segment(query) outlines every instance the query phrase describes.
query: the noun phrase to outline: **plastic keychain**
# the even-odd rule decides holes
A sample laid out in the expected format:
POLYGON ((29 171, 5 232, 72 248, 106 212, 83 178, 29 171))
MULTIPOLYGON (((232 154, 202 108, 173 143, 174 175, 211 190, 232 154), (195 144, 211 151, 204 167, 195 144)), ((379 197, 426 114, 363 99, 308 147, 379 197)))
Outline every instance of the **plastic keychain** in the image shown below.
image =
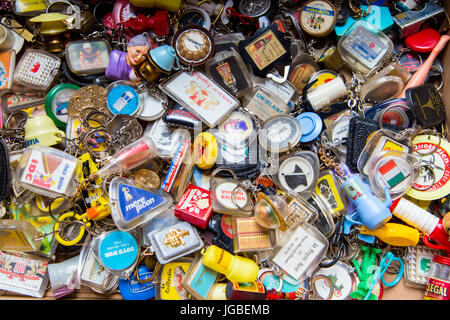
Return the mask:
POLYGON ((402 260, 396 257, 389 251, 382 259, 379 266, 372 277, 372 280, 368 289, 368 293, 364 298, 364 300, 368 300, 371 294, 371 292, 377 283, 380 278, 384 285, 388 287, 392 287, 396 285, 400 281, 403 276, 404 270, 404 264, 402 260), (388 283, 386 282, 384 277, 385 273, 388 268, 394 261, 398 261, 400 264, 400 268, 398 273, 396 277, 392 282, 388 283))

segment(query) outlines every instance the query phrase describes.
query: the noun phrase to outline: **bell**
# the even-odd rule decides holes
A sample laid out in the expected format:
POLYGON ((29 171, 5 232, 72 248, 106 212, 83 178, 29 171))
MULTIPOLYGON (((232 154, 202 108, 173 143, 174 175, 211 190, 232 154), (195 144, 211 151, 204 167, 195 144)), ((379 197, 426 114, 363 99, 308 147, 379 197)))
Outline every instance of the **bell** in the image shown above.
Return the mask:
POLYGON ((150 82, 154 82, 158 80, 161 74, 169 74, 173 70, 179 70, 180 67, 178 59, 176 56, 174 48, 168 45, 163 45, 149 51, 147 54, 146 59, 138 68, 138 73, 145 79, 150 82))

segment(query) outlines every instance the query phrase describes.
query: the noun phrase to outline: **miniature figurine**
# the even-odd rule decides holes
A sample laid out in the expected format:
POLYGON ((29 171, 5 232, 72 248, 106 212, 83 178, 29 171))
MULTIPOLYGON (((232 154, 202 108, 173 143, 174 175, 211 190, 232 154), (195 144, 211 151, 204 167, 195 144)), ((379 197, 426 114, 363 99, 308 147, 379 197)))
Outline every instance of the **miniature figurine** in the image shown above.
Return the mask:
POLYGON ((123 80, 140 81, 132 68, 136 67, 144 61, 147 54, 151 47, 149 40, 142 34, 132 37, 128 43, 127 52, 117 50, 113 50, 110 54, 108 66, 105 72, 106 79, 114 80, 123 80))

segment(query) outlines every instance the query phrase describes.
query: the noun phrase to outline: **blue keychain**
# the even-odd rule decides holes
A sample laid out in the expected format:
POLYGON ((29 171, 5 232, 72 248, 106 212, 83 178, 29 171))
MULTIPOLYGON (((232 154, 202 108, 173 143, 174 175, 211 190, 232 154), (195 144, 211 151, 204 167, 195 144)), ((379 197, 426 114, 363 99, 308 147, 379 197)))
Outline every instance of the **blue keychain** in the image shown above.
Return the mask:
POLYGON ((401 259, 396 257, 389 251, 382 259, 379 266, 375 272, 372 279, 371 284, 369 288, 369 291, 363 300, 368 300, 369 296, 380 278, 382 282, 386 287, 392 287, 396 285, 400 281, 403 276, 404 270, 404 264, 401 259), (393 261, 398 261, 400 264, 400 268, 398 273, 396 277, 393 281, 389 283, 385 280, 384 276, 386 271, 393 261))
MULTIPOLYGON (((362 5, 360 8, 365 12, 370 9, 370 13, 367 16, 360 19, 366 21, 375 26, 382 31, 386 33, 390 30, 394 23, 388 7, 384 7, 380 6, 372 5, 370 7, 362 5)), ((341 26, 336 25, 334 30, 338 39, 344 35, 344 34, 356 20, 352 17, 350 15, 345 24, 341 26)))

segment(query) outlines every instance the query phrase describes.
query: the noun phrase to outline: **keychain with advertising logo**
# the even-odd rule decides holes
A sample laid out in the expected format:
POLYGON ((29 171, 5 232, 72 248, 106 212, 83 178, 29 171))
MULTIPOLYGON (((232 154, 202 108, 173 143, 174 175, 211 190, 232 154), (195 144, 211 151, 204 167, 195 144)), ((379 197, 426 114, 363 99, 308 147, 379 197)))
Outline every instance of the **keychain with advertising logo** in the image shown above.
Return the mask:
POLYGON ((413 186, 406 194, 418 200, 434 200, 439 199, 445 196, 450 192, 449 173, 450 168, 449 164, 450 154, 450 145, 448 141, 442 137, 431 134, 426 134, 425 132, 415 137, 413 141, 414 149, 413 155, 418 156, 422 169, 418 177, 414 182, 413 186))
POLYGON ((239 52, 245 63, 250 64, 254 75, 264 78, 275 66, 285 66, 291 63, 290 46, 290 35, 287 33, 281 33, 275 24, 259 30, 256 33, 247 39, 239 42, 239 52))
POLYGON ((210 188, 211 192, 212 208, 214 212, 230 215, 245 215, 247 216, 251 214, 253 209, 252 198, 244 188, 237 188, 240 182, 236 178, 234 172, 226 168, 217 168, 211 173, 210 180, 210 188), (231 174, 232 178, 217 177, 216 175, 221 171, 225 171, 231 174))
POLYGON ((250 75, 242 59, 238 53, 232 50, 227 51, 222 51, 215 54, 213 58, 206 63, 205 67, 206 73, 214 79, 218 84, 223 84, 225 88, 237 97, 239 97, 246 93, 251 87, 250 75))
POLYGON ((134 235, 128 232, 117 230, 113 230, 104 233, 93 239, 90 244, 91 247, 95 256, 101 265, 116 276, 126 279, 133 271, 139 256, 140 246, 134 235))
POLYGON ((162 229, 151 232, 148 236, 150 240, 152 248, 154 251, 158 260, 162 264, 166 264, 170 262, 194 252, 202 248, 204 244, 197 230, 193 225, 185 221, 181 221, 162 229))
POLYGON ((119 230, 126 231, 130 230, 150 220, 156 215, 169 208, 172 204, 172 199, 170 195, 158 189, 142 189, 136 186, 133 181, 120 177, 114 177, 111 181, 109 187, 109 193, 111 213, 113 220, 119 230))
POLYGON ((314 37, 324 37, 331 33, 335 27, 336 19, 336 14, 334 6, 329 1, 323 0, 311 0, 306 3, 301 10, 299 16, 299 23, 301 27, 305 32, 314 37))

